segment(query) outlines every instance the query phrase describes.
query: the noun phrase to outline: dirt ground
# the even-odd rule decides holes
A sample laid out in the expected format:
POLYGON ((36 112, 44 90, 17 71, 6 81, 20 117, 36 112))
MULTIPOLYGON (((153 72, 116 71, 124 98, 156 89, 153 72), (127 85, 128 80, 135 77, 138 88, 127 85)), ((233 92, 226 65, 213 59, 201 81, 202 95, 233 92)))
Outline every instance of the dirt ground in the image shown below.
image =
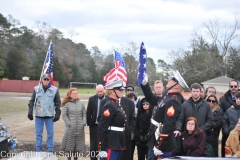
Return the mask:
MULTIPOLYGON (((35 134, 34 121, 35 120, 31 121, 27 118, 27 112, 25 111, 19 111, 21 112, 17 112, 13 117, 12 113, 1 114, 1 118, 0 122, 7 122, 8 130, 11 133, 16 137, 18 141, 18 145, 17 149, 19 153, 23 151, 35 151, 35 134)), ((65 124, 61 117, 60 120, 54 123, 54 134, 55 150, 56 154, 58 154, 64 132, 65 124)), ((4 92, 0 92, 0 102, 1 104, 1 99, 5 97, 17 97, 15 98, 24 97, 27 101, 30 99, 31 93, 24 93, 4 92)), ((85 129, 85 146, 86 144, 85 151, 89 151, 90 140, 89 135, 89 127, 85 125, 84 131, 85 129)), ((46 129, 44 129, 43 138, 43 151, 46 151, 45 144, 46 138, 47 136, 46 129)), ((85 101, 88 100, 89 96, 92 96, 90 95, 80 95, 80 98, 85 101)), ((59 160, 65 160, 68 158, 59 155, 57 156, 59 160)), ((83 160, 91 159, 88 157, 82 157, 84 158, 79 158, 83 160)), ((135 151, 134 155, 134 159, 137 159, 137 154, 135 151)), ((62 99, 65 94, 61 94, 62 99)), ((5 160, 8 158, 4 158, 1 160, 5 160)), ((26 105, 27 107, 27 102, 26 105)))

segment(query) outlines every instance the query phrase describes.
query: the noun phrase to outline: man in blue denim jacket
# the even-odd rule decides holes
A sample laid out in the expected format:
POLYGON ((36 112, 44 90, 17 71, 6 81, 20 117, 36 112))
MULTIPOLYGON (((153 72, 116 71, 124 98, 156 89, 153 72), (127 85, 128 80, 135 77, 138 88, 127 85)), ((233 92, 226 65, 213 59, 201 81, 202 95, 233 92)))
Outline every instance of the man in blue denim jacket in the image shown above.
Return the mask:
POLYGON ((33 120, 33 107, 35 110, 35 123, 36 145, 36 151, 41 153, 42 149, 42 137, 44 125, 45 122, 45 124, 47 132, 47 138, 46 142, 47 152, 53 152, 54 148, 54 122, 58 121, 60 117, 61 113, 60 107, 61 103, 60 96, 58 90, 54 85, 53 87, 49 81, 50 79, 48 74, 44 74, 41 78, 41 84, 37 86, 34 87, 34 90, 30 100, 28 104, 29 108, 27 117, 31 120, 33 120))

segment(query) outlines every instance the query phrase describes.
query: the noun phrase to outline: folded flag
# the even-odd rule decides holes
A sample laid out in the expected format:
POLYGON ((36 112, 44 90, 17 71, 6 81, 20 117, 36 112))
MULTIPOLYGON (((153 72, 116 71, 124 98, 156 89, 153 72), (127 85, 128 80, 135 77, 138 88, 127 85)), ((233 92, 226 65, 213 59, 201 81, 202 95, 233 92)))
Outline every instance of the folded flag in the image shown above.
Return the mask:
POLYGON ((138 86, 140 86, 141 85, 143 80, 146 75, 147 58, 147 54, 146 49, 143 42, 142 42, 140 47, 139 58, 138 74, 138 86))

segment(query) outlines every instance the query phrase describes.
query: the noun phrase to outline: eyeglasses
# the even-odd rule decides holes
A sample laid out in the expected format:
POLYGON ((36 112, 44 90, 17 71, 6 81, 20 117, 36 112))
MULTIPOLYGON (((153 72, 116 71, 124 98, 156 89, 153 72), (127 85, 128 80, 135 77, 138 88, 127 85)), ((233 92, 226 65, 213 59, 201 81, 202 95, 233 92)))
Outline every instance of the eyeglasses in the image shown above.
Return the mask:
POLYGON ((186 124, 189 126, 195 126, 195 124, 189 123, 186 124))
POLYGON ((209 99, 206 101, 210 103, 211 102, 212 103, 216 103, 216 100, 211 100, 209 99))
POLYGON ((178 81, 175 77, 171 77, 171 78, 173 81, 178 83, 178 81))
POLYGON ((127 90, 127 91, 131 91, 132 92, 134 90, 128 89, 127 90))
POLYGON ((145 102, 143 103, 141 104, 143 105, 149 105, 149 102, 145 102))
POLYGON ((231 85, 230 88, 234 88, 232 87, 237 88, 239 87, 237 86, 235 86, 231 85))
POLYGON ((49 81, 49 79, 47 78, 42 79, 45 81, 49 81))

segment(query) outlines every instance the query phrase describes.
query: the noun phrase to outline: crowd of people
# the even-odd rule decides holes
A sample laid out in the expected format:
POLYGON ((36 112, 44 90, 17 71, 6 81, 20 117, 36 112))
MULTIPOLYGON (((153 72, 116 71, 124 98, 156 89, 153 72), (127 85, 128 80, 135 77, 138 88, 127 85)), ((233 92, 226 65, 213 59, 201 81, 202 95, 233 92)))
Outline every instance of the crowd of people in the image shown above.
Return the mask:
POLYGON ((79 99, 78 95, 77 88, 70 88, 61 103, 57 87, 49 85, 49 77, 46 73, 41 77, 41 86, 36 86, 29 102, 29 107, 28 118, 33 121, 33 110, 36 109, 35 119, 36 133, 36 151, 42 151, 42 135, 44 123, 46 125, 47 135, 46 143, 48 152, 53 152, 54 145, 53 138, 53 128, 54 122, 58 121, 61 114, 65 124, 65 130, 61 146, 61 150, 66 153, 68 160, 72 157, 76 160, 78 159, 78 153, 83 153, 85 150, 85 143, 84 126, 88 124, 90 133, 90 151, 91 153, 90 160, 96 160, 99 156, 101 160, 133 160, 135 149, 137 152, 137 160, 165 158, 167 157, 178 156, 209 157, 236 157, 240 158, 240 97, 239 84, 237 80, 231 80, 229 83, 229 90, 219 99, 216 88, 211 86, 206 88, 202 85, 198 83, 194 83, 189 87, 179 72, 175 71, 172 77, 170 77, 165 87, 160 80, 156 80, 154 84, 154 94, 152 91, 146 75, 141 85, 144 96, 141 100, 135 92, 135 87, 130 84, 123 88, 122 80, 110 82, 104 86, 100 84, 96 86, 96 95, 89 97, 88 104, 86 110, 83 102, 79 99), (189 88, 190 94, 186 100, 181 93, 185 88, 189 88), (221 152, 218 148, 219 135, 222 130, 221 145, 221 152))

